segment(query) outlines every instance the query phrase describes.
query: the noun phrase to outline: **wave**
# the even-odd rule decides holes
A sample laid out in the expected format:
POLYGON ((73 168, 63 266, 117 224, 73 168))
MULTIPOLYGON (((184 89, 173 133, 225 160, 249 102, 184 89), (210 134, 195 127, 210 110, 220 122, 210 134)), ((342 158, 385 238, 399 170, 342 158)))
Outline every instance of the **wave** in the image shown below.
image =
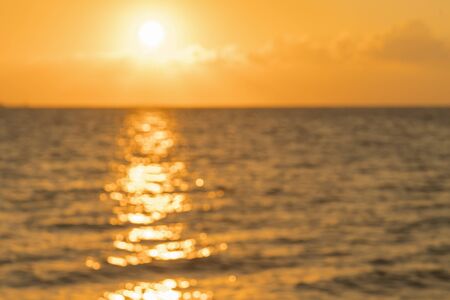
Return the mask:
POLYGON ((331 294, 339 294, 342 292, 350 290, 358 291, 367 294, 371 294, 378 295, 384 293, 391 295, 400 289, 405 288, 412 289, 447 288, 450 281, 450 273, 445 268, 435 268, 431 269, 416 269, 400 271, 392 271, 377 269, 365 272, 355 275, 345 275, 337 276, 331 279, 312 283, 299 282, 296 287, 300 290, 309 289, 324 291, 331 294))

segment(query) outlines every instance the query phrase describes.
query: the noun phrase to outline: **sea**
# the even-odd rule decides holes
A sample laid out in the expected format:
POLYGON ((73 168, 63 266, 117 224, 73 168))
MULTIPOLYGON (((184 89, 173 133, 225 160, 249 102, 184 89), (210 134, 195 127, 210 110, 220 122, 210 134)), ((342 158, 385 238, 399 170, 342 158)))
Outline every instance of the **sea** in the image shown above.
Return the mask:
POLYGON ((225 109, 1 109, 0 113, 0 299, 154 300, 341 299, 450 299, 450 108, 225 109))

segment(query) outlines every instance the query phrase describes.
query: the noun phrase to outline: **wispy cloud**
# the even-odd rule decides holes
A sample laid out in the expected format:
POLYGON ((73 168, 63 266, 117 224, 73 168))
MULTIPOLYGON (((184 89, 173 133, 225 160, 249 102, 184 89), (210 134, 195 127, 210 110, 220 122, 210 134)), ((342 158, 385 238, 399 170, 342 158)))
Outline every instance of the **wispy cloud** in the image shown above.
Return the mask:
POLYGON ((0 71, 0 79, 3 85, 0 95, 1 99, 34 100, 51 103, 87 105, 93 101, 107 105, 201 105, 227 105, 231 99, 233 104, 252 105, 260 103, 288 105, 326 105, 331 103, 352 104, 385 104, 394 103, 414 104, 433 99, 433 103, 450 104, 450 88, 446 80, 450 75, 449 68, 441 67, 450 65, 449 49, 445 40, 438 38, 423 22, 413 21, 395 27, 388 31, 374 36, 356 37, 349 34, 341 34, 327 41, 317 41, 310 37, 299 37, 287 36, 271 39, 256 49, 245 50, 233 45, 215 49, 194 45, 176 51, 155 56, 137 56, 132 53, 102 53, 36 61, 19 64, 4 64, 0 71))
POLYGON ((378 59, 409 63, 427 63, 431 62, 440 63, 445 62, 447 65, 450 61, 450 50, 445 41, 436 37, 430 29, 425 23, 418 21, 412 21, 396 27, 384 34, 375 37, 369 42, 367 50, 368 54, 378 59))

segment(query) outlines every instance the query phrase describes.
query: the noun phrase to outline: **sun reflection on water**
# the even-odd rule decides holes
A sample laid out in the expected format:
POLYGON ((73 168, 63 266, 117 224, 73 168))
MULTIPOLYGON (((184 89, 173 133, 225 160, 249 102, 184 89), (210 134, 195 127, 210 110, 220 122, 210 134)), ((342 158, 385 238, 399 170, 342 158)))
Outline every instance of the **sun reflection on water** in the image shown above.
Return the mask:
MULTIPOLYGON (((209 243, 207 235, 203 232, 187 235, 187 223, 170 221, 169 216, 176 216, 192 210, 189 195, 189 187, 200 188, 206 183, 200 178, 186 180, 189 176, 184 162, 170 160, 170 149, 175 145, 176 137, 169 129, 168 122, 163 116, 152 113, 137 113, 128 118, 125 136, 119 140, 119 144, 124 151, 125 164, 120 165, 117 169, 120 175, 118 180, 105 186, 106 200, 115 202, 111 224, 123 227, 125 231, 116 235, 113 241, 114 254, 105 258, 104 264, 117 267, 123 267, 147 264, 158 261, 190 260, 208 257, 226 249, 226 244, 213 245, 209 243)), ((211 294, 190 289, 191 282, 184 280, 167 279, 158 283, 144 282, 129 285, 124 289, 106 293, 102 299, 211 299, 211 294)), ((85 265, 95 270, 102 268, 102 264, 92 258, 88 258, 85 265)))
POLYGON ((183 280, 166 279, 160 282, 152 283, 140 282, 135 284, 131 283, 126 284, 124 289, 121 289, 114 292, 108 292, 100 299, 105 300, 127 300, 125 299, 137 300, 141 299, 146 300, 205 300, 212 299, 212 292, 204 292, 194 289, 195 281, 183 280))

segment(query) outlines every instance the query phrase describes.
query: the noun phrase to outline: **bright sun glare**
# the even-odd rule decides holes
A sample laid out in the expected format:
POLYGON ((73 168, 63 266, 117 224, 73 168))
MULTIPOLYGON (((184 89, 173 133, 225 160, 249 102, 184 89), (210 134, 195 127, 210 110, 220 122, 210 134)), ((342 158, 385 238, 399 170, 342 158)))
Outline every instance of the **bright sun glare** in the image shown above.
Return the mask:
POLYGON ((141 43, 150 49, 154 49, 160 46, 163 42, 165 38, 165 30, 163 26, 159 22, 155 21, 148 21, 141 25, 138 32, 138 36, 141 43))

